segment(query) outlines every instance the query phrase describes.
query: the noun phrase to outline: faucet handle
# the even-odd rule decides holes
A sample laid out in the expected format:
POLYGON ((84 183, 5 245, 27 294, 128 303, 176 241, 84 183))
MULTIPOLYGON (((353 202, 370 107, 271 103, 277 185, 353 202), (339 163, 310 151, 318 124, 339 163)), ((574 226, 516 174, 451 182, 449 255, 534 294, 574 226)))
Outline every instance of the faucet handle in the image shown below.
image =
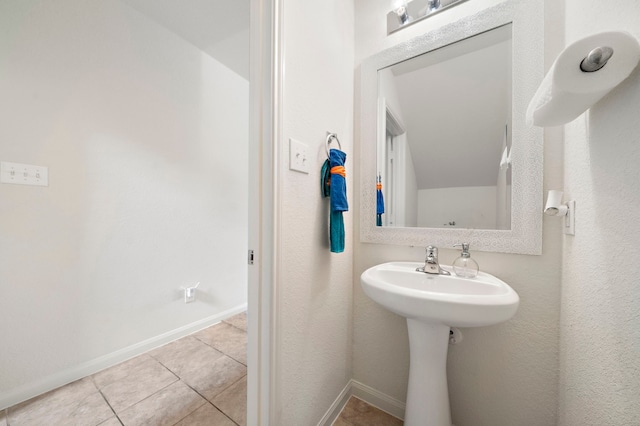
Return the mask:
POLYGON ((426 252, 427 256, 433 256, 437 257, 438 253, 438 248, 434 246, 430 245, 427 247, 426 248, 426 252))

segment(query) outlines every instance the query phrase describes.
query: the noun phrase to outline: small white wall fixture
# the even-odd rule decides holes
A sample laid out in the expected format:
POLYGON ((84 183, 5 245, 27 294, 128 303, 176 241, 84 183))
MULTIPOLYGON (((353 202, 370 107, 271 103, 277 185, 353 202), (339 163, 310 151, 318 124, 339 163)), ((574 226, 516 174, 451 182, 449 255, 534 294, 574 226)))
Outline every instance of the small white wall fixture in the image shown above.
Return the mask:
POLYGON ((576 204, 574 200, 562 203, 563 192, 556 190, 550 190, 548 196, 544 211, 545 214, 549 216, 558 216, 563 218, 563 233, 569 235, 575 235, 575 214, 576 204))

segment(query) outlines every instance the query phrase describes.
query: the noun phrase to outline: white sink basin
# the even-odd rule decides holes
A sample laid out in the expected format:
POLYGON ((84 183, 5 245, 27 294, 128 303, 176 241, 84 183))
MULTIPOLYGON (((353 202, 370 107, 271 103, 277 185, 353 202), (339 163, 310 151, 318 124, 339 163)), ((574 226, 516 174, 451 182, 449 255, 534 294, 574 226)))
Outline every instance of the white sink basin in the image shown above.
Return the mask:
POLYGON ((415 271, 424 263, 410 262, 392 262, 375 266, 365 271, 361 276, 362 286, 366 294, 372 299, 389 310, 404 317, 458 327, 474 327, 491 325, 506 321, 514 315, 519 305, 519 298, 516 292, 508 285, 492 275, 480 272, 476 278, 471 279, 454 276, 451 267, 441 266, 453 275, 432 275, 415 271))
POLYGON ((387 309, 407 318, 410 349, 410 366, 404 426, 451 426, 451 420, 446 373, 446 364, 450 327, 475 327, 491 325, 506 321, 514 315, 519 305, 519 296, 510 286, 490 274, 480 273, 473 279, 454 276, 451 267, 442 266, 453 275, 433 275, 415 271, 424 263, 410 262, 392 262, 375 266, 365 271, 361 276, 362 287, 369 297, 387 309))

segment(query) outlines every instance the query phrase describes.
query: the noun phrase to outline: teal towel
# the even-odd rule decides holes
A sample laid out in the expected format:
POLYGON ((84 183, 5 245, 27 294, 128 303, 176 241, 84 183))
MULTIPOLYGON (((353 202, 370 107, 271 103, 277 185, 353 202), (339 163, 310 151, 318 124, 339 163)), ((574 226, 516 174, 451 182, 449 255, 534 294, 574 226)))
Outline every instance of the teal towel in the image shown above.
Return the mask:
MULTIPOLYGON (((330 251, 334 253, 340 253, 344 252, 345 242, 345 234, 343 212, 339 210, 334 210, 332 205, 330 208, 329 229, 330 251)), ((329 160, 326 160, 323 165, 321 171, 321 193, 323 197, 330 197, 331 193, 331 187, 330 183, 331 179, 330 166, 329 160)))
POLYGON ((325 198, 330 196, 330 187, 329 183, 331 175, 330 174, 329 160, 327 159, 324 163, 321 170, 321 193, 324 199, 325 198))
POLYGON ((343 215, 342 211, 331 211, 330 216, 330 251, 334 253, 340 253, 344 252, 345 242, 345 233, 343 215))

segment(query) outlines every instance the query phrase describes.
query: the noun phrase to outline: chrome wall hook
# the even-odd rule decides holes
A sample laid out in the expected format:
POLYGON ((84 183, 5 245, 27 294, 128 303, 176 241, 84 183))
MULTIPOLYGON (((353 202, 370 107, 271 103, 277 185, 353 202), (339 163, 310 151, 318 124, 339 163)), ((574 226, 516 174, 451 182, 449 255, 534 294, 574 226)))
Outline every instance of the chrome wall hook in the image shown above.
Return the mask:
POLYGON ((329 155, 330 146, 333 140, 337 141, 338 147, 341 151, 342 150, 340 141, 339 140, 336 133, 327 132, 326 145, 327 158, 329 155))

